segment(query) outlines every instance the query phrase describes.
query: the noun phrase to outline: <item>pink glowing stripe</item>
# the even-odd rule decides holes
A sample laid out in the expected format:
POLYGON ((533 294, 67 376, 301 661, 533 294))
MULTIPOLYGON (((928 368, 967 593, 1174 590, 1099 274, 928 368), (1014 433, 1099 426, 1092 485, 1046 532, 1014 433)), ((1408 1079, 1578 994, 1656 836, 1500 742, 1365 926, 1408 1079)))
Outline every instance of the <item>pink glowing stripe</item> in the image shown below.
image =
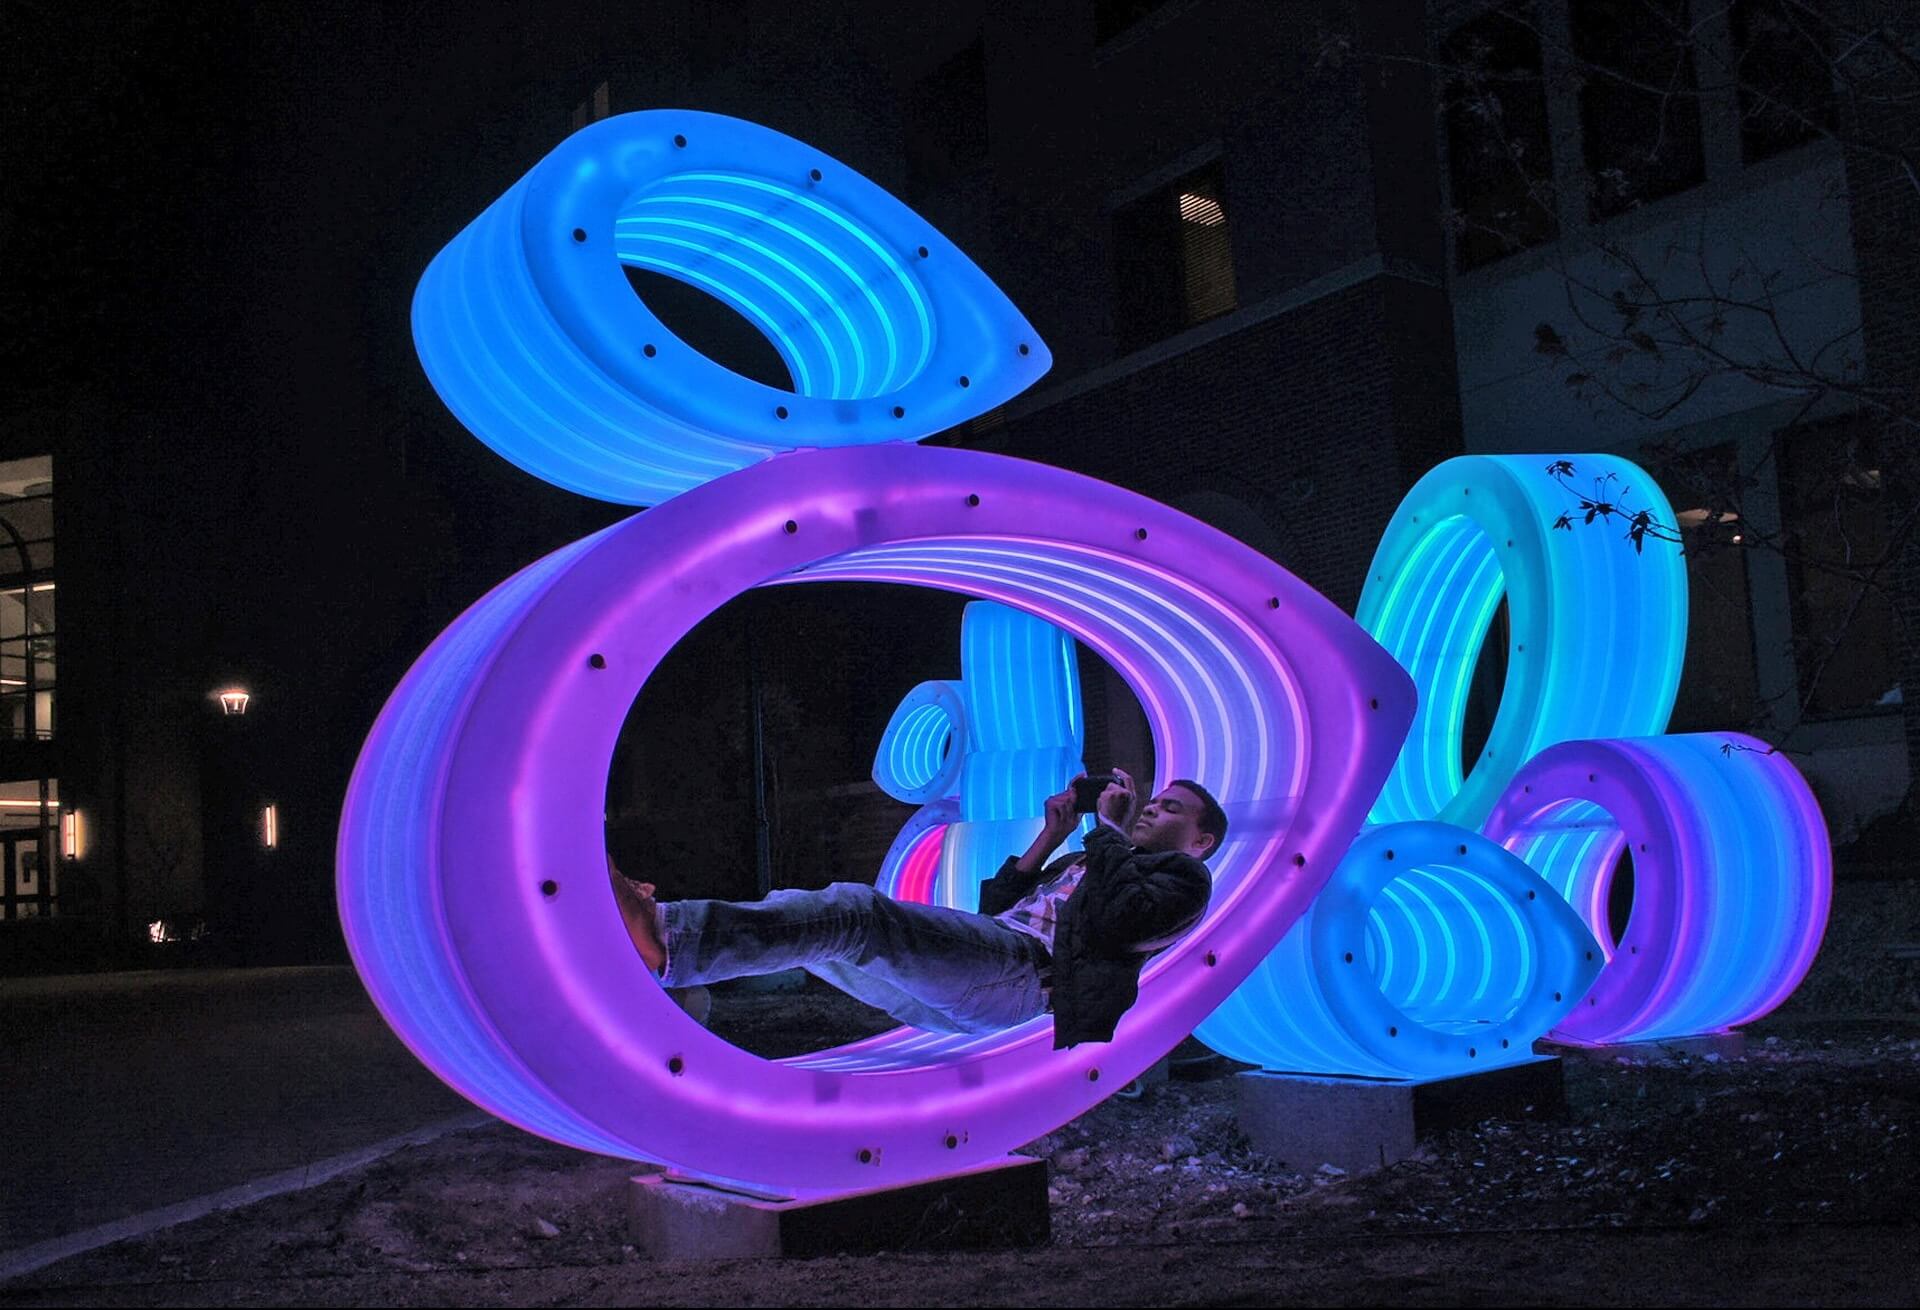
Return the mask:
POLYGON ((934 884, 938 872, 947 825, 937 824, 927 829, 910 850, 902 862, 895 899, 911 903, 932 904, 934 884))

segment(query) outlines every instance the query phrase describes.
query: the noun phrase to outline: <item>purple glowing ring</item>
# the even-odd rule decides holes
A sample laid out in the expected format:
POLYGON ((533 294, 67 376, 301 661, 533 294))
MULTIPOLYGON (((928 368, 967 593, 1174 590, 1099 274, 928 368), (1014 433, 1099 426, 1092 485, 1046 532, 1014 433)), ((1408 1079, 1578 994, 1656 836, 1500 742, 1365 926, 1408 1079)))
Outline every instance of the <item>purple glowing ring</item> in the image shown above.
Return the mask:
POLYGON ((1593 986, 1552 1035, 1560 1040, 1594 1044, 1647 1040, 1718 1031, 1759 1018, 1780 1004, 1805 976, 1823 936, 1831 898, 1831 852, 1824 821, 1809 787, 1785 757, 1755 738, 1735 733, 1704 733, 1618 740, 1569 742, 1548 748, 1525 765, 1496 804, 1483 832, 1531 865, 1583 917, 1607 958, 1593 986), (1617 944, 1610 928, 1608 906, 1616 859, 1630 849, 1634 876, 1632 911, 1617 944))
POLYGON ((539 561, 475 604, 409 671, 371 732, 349 790, 339 844, 339 903, 348 944, 372 997, 416 1055, 454 1088, 499 1117, 566 1144, 798 1195, 927 1179, 997 1157, 1086 1111, 1170 1049, 1239 984, 1302 913, 1339 862, 1395 757, 1413 710, 1411 680, 1349 617, 1270 560, 1164 505, 1062 470, 972 451, 895 445, 795 452, 716 479, 539 561), (627 943, 604 872, 602 800, 617 733, 644 680, 695 622, 749 587, 820 579, 874 580, 949 589, 1010 604, 1068 630, 1126 677, 1151 721, 1160 775, 1206 778, 1234 817, 1233 835, 1214 861, 1215 898, 1200 927, 1152 961, 1114 1040, 1055 1052, 1047 1019, 988 1036, 959 1037, 902 1029, 841 1049, 780 1061, 759 1059, 710 1035, 665 997, 627 943))

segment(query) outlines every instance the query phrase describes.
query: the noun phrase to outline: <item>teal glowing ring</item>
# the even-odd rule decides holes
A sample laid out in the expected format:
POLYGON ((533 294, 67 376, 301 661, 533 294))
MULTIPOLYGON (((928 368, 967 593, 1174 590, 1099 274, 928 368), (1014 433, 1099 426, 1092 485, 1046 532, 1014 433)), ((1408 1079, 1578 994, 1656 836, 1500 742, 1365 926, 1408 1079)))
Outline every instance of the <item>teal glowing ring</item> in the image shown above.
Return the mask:
POLYGON ((1696 1035, 1753 1021, 1780 1005, 1805 976, 1823 936, 1832 896, 1831 848, 1822 814, 1806 782, 1784 757, 1743 733, 1709 733, 1564 743, 1529 761, 1501 797, 1486 825, 1487 835, 1524 859, 1587 921, 1607 961, 1587 995, 1551 1035, 1572 1042, 1604 1044, 1696 1035), (1630 844, 1634 865, 1633 907, 1621 939, 1614 945, 1606 909, 1617 857, 1630 844))
POLYGON ((928 680, 913 688, 896 708, 882 736, 872 771, 874 782, 895 799, 915 806, 955 794, 968 739, 965 699, 960 682, 928 680))
POLYGON ((1194 1030, 1200 1041, 1232 1058, 1282 1071, 1391 1078, 1437 1078, 1530 1059, 1533 1041, 1570 1011, 1601 969, 1596 945, 1579 917, 1521 860, 1487 839, 1448 824, 1416 821, 1370 828, 1355 842, 1309 910, 1239 989, 1194 1030))
MULTIPOLYGON (((1355 618, 1412 674, 1421 695, 1415 725, 1369 818, 1373 824, 1431 818, 1477 829, 1517 769, 1546 746, 1570 739, 1656 734, 1665 729, 1678 687, 1687 631, 1687 581, 1679 546, 1649 538, 1639 553, 1600 523, 1556 531, 1551 525, 1570 508, 1566 490, 1546 472, 1554 456, 1455 457, 1423 477, 1401 502, 1376 552, 1355 618), (1511 633, 1505 687, 1485 751, 1462 777, 1461 738, 1470 683, 1482 643, 1503 593, 1508 601, 1511 633)), ((1572 456, 1579 478, 1617 476, 1611 488, 1631 488, 1633 505, 1670 524, 1672 510, 1654 482, 1634 464, 1611 455, 1572 456)))
POLYGON ((413 330, 422 365, 441 398, 466 427, 504 457, 550 483, 599 499, 646 506, 785 450, 915 440, 958 425, 1003 403, 1044 375, 1052 357, 1029 323, 966 255, 895 198, 845 164, 776 131, 722 115, 655 109, 608 118, 573 134, 503 194, 434 258, 414 295, 413 330), (657 271, 712 294, 755 323, 782 357, 796 385, 792 393, 751 381, 703 355, 669 331, 629 286, 622 265, 657 271))

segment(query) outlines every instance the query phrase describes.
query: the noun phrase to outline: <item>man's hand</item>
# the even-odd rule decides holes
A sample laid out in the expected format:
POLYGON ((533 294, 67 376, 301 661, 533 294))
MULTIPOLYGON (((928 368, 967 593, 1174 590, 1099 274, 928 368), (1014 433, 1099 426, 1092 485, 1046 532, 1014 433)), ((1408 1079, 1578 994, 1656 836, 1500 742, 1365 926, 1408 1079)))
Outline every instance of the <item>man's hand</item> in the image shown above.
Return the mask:
POLYGON ((1054 834, 1056 842, 1065 838, 1073 829, 1076 823, 1074 786, 1070 785, 1061 792, 1047 797, 1044 803, 1044 831, 1054 834))
POLYGON ((1070 835, 1077 823, 1077 816, 1074 810, 1074 789, 1071 782, 1064 791, 1047 797, 1044 803, 1044 824, 1026 853, 1017 860, 1016 866, 1020 872, 1030 874, 1041 869, 1052 852, 1070 835))
POLYGON ((1116 780, 1105 788, 1096 802, 1096 814, 1099 820, 1124 834, 1128 831, 1135 807, 1135 785, 1131 777, 1123 770, 1116 768, 1112 770, 1116 780))

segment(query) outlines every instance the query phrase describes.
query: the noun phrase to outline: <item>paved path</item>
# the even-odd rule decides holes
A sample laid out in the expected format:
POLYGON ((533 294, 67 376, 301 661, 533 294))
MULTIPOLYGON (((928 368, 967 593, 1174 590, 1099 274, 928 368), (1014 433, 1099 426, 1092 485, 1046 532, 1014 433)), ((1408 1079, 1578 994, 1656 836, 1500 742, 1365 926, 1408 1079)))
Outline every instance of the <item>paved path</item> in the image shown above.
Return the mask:
POLYGON ((349 967, 154 972, 0 980, 0 1253, 350 1152, 472 1108, 423 1068, 384 1025, 349 967))

